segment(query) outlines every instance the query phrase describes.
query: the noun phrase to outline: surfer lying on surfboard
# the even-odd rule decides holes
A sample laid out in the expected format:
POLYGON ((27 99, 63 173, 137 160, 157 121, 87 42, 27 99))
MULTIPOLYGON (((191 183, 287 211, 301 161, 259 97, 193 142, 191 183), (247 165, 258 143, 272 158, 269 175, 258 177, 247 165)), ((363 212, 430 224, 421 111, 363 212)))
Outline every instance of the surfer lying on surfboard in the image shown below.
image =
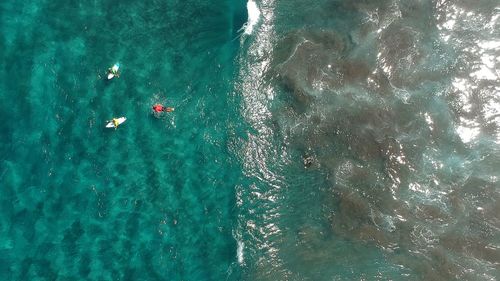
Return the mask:
POLYGON ((125 117, 121 117, 119 118, 113 118, 112 120, 106 121, 108 122, 106 126, 108 128, 115 128, 115 129, 121 124, 126 121, 126 119, 125 117))
POLYGON ((164 112, 171 112, 175 110, 175 108, 171 107, 166 107, 160 104, 154 104, 152 108, 155 113, 159 113, 163 111, 164 112))
POLYGON ((117 63, 112 66, 112 67, 108 69, 108 80, 113 78, 115 77, 119 78, 119 67, 120 67, 119 63, 117 63))

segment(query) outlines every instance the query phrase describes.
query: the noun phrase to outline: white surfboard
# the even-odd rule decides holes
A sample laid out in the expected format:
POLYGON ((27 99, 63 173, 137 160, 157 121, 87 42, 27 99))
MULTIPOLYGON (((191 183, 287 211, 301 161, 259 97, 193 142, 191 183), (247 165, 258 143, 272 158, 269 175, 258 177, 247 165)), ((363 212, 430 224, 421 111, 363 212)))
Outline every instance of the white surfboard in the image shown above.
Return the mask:
MULTIPOLYGON (((123 123, 127 120, 126 117, 119 117, 121 118, 116 118, 118 122, 118 126, 123 123)), ((112 120, 107 123, 106 128, 113 128, 115 127, 113 122, 112 120)))
POLYGON ((110 74, 109 72, 107 78, 109 79, 107 80, 114 78, 115 76, 116 75, 112 73, 117 73, 119 69, 120 66, 119 63, 116 63, 112 66, 110 74))

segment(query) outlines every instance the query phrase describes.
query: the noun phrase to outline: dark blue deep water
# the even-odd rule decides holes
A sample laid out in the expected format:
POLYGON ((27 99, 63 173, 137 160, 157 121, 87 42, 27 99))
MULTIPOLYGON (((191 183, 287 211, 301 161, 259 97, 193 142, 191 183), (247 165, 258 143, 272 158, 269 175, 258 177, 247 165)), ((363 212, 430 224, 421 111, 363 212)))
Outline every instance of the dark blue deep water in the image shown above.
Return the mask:
POLYGON ((230 1, 174 0, 118 1, 4 0, 0 6, 0 280, 497 280, 500 276, 500 8, 498 1, 394 0, 353 1, 343 0, 272 0, 230 1), (155 116, 150 109, 155 102, 174 107, 176 111, 155 116), (128 120, 115 130, 105 128, 106 120, 124 115, 128 120), (121 66, 121 77, 107 80, 105 71, 117 61, 121 66))

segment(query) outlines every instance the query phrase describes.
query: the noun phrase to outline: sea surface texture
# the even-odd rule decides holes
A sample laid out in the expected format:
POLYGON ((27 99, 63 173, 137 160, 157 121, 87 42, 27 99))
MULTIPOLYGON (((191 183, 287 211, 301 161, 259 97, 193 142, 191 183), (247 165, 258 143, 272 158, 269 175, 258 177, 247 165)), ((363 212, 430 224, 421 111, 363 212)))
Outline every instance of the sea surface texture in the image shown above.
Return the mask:
POLYGON ((261 280, 265 281, 390 280, 500 280, 500 4, 493 0, 381 0, 361 1, 339 0, 214 0, 76 1, 54 0, 0 0, 0 280, 261 280), (150 107, 157 102, 175 108, 175 112, 153 115, 150 107), (124 115, 128 120, 116 129, 104 128, 107 120, 124 115), (107 81, 106 70, 119 61, 121 76, 107 81))

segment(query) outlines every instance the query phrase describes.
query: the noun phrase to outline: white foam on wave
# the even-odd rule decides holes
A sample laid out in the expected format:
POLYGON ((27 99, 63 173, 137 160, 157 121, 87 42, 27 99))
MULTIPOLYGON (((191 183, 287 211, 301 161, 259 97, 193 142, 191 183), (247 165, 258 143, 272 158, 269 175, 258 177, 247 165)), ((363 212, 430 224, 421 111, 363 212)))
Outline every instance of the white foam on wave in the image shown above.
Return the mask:
POLYGON ((244 251, 243 253, 244 247, 244 243, 242 241, 238 241, 237 246, 237 256, 238 262, 239 264, 243 264, 244 260, 244 251))
POLYGON ((248 20, 246 24, 244 26, 244 33, 248 35, 252 34, 254 26, 257 24, 260 18, 261 13, 255 1, 253 0, 249 0, 247 3, 248 20))

